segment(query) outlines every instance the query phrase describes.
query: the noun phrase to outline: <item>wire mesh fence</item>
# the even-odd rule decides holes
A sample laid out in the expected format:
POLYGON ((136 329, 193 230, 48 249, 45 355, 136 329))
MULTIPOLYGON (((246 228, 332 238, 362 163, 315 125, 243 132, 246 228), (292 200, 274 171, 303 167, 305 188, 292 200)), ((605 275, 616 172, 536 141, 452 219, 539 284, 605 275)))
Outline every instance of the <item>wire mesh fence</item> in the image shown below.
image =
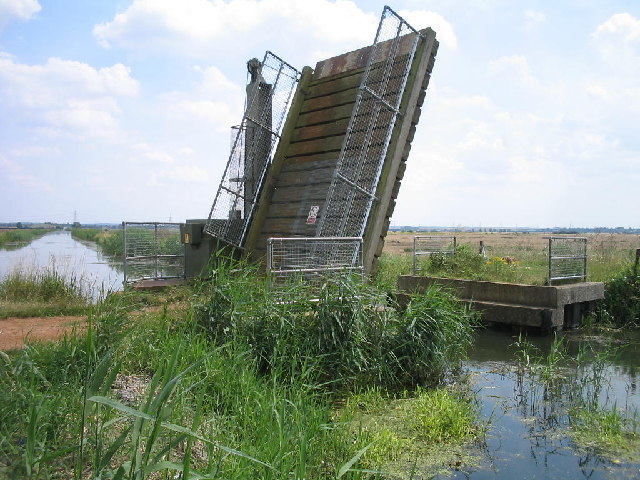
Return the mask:
POLYGON ((181 278, 185 276, 185 245, 181 242, 180 231, 180 223, 142 222, 123 222, 124 260, 124 282, 129 283, 147 279, 181 278))
POLYGON ((299 78, 299 72, 271 52, 266 52, 255 81, 247 87, 247 105, 241 124, 231 131, 235 135, 227 165, 213 203, 205 229, 206 232, 235 246, 242 246, 264 177, 272 159, 285 117, 292 99, 295 86, 299 78))
POLYGON ((587 277, 587 262, 588 258, 587 249, 587 239, 583 237, 549 237, 548 255, 549 259, 548 270, 548 286, 556 282, 572 279, 581 279, 586 281, 587 277))
POLYGON ((389 7, 385 7, 363 76, 357 98, 337 164, 336 171, 326 198, 324 211, 317 228, 317 235, 322 237, 339 236, 363 236, 366 225, 375 196, 383 165, 397 116, 410 69, 420 37, 419 33, 389 7))
POLYGON ((456 252, 456 236, 413 236, 413 273, 414 275, 422 270, 422 262, 420 257, 427 257, 433 254, 452 255, 456 252))
POLYGON ((276 288, 286 284, 300 281, 312 285, 319 285, 329 277, 344 275, 363 275, 362 238, 358 237, 296 237, 294 238, 269 238, 267 245, 267 272, 271 288, 276 288))

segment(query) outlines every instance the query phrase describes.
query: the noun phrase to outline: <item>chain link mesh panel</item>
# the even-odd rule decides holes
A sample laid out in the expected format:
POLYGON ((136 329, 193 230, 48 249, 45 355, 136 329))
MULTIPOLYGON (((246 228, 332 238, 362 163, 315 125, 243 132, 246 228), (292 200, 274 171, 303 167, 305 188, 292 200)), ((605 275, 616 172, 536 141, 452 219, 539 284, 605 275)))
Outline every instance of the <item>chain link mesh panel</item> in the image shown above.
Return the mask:
POLYGON ((550 286, 554 282, 571 279, 582 279, 586 281, 587 277, 587 239, 583 237, 549 237, 549 256, 548 283, 550 286))
POLYGON ((456 251, 456 236, 414 236, 413 243, 413 273, 415 274, 422 270, 421 262, 419 257, 424 256, 428 256, 432 254, 453 255, 456 251))
POLYGON ((345 238, 319 237, 298 237, 296 238, 269 238, 267 245, 267 271, 271 287, 297 281, 313 284, 319 284, 329 276, 355 274, 363 275, 362 244, 362 238, 349 237, 345 238))
POLYGON ((249 85, 254 87, 248 92, 247 107, 241 124, 233 129, 236 133, 228 161, 204 230, 208 233, 235 246, 242 247, 266 171, 271 162, 299 75, 298 71, 270 52, 266 52, 260 69, 258 82, 249 85))
POLYGON ((145 279, 155 279, 180 278, 185 276, 185 247, 181 241, 180 230, 180 223, 136 222, 123 222, 124 260, 124 283, 130 283, 145 279))
POLYGON ((375 195, 394 125, 399 112, 400 104, 420 35, 389 7, 385 7, 363 76, 357 98, 337 164, 336 171, 326 198, 325 207, 318 226, 317 235, 323 237, 363 236, 375 195))

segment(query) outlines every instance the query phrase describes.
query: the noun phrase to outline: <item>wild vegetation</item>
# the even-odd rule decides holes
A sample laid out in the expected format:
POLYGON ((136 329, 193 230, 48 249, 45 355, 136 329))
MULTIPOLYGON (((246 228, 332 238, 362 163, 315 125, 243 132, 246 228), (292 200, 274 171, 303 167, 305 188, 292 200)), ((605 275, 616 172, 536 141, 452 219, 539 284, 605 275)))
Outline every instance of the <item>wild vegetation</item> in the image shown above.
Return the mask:
MULTIPOLYGON (((544 285, 547 279, 548 257, 548 241, 545 235, 537 234, 482 234, 456 233, 458 248, 456 256, 438 255, 424 256, 419 265, 422 274, 447 276, 477 280, 499 281, 537 285, 544 285), (484 243, 485 251, 484 255, 479 254, 479 241, 484 243)), ((590 281, 608 281, 634 262, 635 248, 640 248, 640 235, 617 235, 593 234, 587 235, 589 260, 588 267, 588 277, 590 281)), ((403 274, 410 274, 412 267, 413 234, 389 234, 383 256, 383 264, 403 274)), ((434 235, 452 236, 452 233, 434 235)))
POLYGON ((122 230, 107 230, 92 228, 75 228, 70 232, 74 238, 80 240, 89 241, 97 243, 103 253, 119 257, 123 257, 123 234, 122 230))
POLYGON ((30 271, 18 270, 14 271, 0 281, 0 318, 63 315, 76 315, 84 312, 90 301, 90 294, 81 280, 77 277, 66 278, 54 268, 30 271))
POLYGON ((394 437, 435 443, 467 441, 477 433, 475 411, 465 399, 445 390, 415 389, 419 385, 435 384, 457 366, 471 340, 474 318, 448 293, 435 289, 413 300, 405 310, 387 304, 383 292, 345 280, 332 282, 318 292, 292 285, 283 301, 270 294, 265 282, 247 265, 218 265, 209 281, 164 293, 164 298, 129 291, 109 296, 104 302, 91 307, 85 336, 71 335, 56 343, 30 344, 23 350, 0 355, 0 474, 12 478, 154 478, 158 475, 194 478, 376 478, 375 468, 383 469, 384 449, 394 447, 394 437), (351 398, 370 388, 378 388, 386 402, 408 400, 402 411, 415 423, 408 434, 386 425, 387 435, 361 429, 351 398), (428 414, 438 405, 455 413, 456 426, 434 424, 428 414))
POLYGON ((0 230, 0 248, 5 248, 13 244, 22 244, 27 243, 38 237, 39 237, 51 231, 46 229, 12 229, 10 230, 0 230))

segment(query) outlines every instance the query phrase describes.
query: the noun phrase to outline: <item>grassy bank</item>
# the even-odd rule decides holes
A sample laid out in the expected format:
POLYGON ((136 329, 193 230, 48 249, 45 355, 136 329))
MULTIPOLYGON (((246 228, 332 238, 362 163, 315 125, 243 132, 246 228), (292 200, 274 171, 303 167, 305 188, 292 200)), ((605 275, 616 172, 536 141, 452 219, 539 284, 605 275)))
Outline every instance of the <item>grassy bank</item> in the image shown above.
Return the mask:
POLYGON ((108 230, 89 228, 75 228, 71 230, 72 237, 78 240, 91 241, 97 243, 103 253, 119 257, 123 257, 123 235, 122 230, 108 230))
POLYGON ((16 270, 0 281, 0 318, 66 315, 74 315, 84 313, 89 303, 90 296, 80 279, 63 277, 54 267, 46 270, 28 272, 16 270))
MULTIPOLYGON (((298 286, 288 291, 288 302, 278 301, 249 267, 218 267, 211 280, 186 290, 176 291, 158 305, 158 298, 127 291, 113 296, 91 309, 86 337, 71 337, 54 344, 36 344, 0 359, 0 476, 40 478, 155 478, 159 475, 180 475, 184 478, 382 478, 366 469, 384 469, 390 457, 384 449, 393 447, 394 441, 381 441, 375 430, 358 428, 362 421, 357 394, 375 387, 384 402, 410 401, 401 408, 417 421, 410 433, 398 431, 399 425, 386 425, 387 437, 414 438, 440 445, 467 441, 477 433, 472 426, 450 436, 432 432, 453 432, 453 428, 432 426, 427 415, 434 407, 458 402, 415 386, 436 383, 456 366, 471 341, 473 318, 449 295, 436 289, 414 300, 405 311, 386 307, 382 292, 348 282, 332 282, 319 296, 298 286)), ((476 414, 461 402, 458 416, 464 425, 474 425, 476 414)))
POLYGON ((51 231, 50 230, 44 229, 15 229, 7 230, 0 231, 0 248, 6 247, 11 244, 23 244, 28 243, 37 238, 51 231))

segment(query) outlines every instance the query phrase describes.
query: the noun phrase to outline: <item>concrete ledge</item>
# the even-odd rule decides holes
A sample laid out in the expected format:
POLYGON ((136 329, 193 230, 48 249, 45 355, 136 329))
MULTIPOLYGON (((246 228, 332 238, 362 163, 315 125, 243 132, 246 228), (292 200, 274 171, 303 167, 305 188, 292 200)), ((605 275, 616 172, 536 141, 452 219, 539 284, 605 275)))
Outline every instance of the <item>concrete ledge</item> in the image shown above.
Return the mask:
POLYGON ((486 322, 554 329, 571 328, 579 325, 582 318, 590 309, 593 301, 604 298, 604 284, 599 282, 591 282, 558 286, 539 286, 433 277, 404 275, 399 277, 397 285, 400 291, 419 293, 424 291, 431 285, 435 283, 454 290, 459 297, 483 313, 483 317, 486 322))

